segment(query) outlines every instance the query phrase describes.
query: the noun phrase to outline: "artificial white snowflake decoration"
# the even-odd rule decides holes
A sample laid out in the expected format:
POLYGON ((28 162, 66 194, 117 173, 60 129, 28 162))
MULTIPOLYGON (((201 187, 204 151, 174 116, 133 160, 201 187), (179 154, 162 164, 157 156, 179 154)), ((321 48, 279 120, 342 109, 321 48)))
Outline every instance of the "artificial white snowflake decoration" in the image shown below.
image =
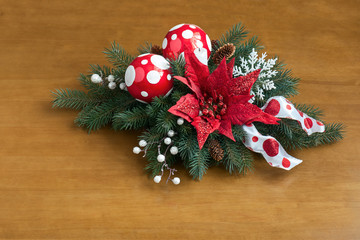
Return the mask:
POLYGON ((262 69, 257 80, 253 86, 251 93, 255 96, 250 100, 251 104, 256 98, 263 100, 265 96, 263 91, 268 91, 272 89, 276 89, 274 82, 270 79, 276 75, 278 71, 272 69, 276 63, 277 58, 265 60, 266 56, 267 56, 266 52, 261 54, 263 55, 258 59, 258 53, 253 48, 252 51, 246 59, 244 57, 240 57, 240 66, 234 66, 233 75, 235 76, 233 77, 244 76, 258 69, 262 69))

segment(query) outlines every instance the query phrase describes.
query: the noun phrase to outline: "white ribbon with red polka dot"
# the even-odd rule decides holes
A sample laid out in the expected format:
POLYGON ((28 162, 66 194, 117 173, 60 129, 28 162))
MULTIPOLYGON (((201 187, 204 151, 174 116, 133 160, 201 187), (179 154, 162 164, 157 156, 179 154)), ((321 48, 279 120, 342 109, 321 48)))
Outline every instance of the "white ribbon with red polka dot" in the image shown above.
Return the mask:
MULTIPOLYGON (((243 130, 247 133, 244 141, 244 145, 251 150, 258 153, 261 153, 266 160, 271 166, 289 170, 302 162, 302 160, 290 156, 276 139, 270 136, 264 136, 259 133, 254 125, 252 124, 247 126, 243 125, 243 130)), ((325 132, 325 127, 323 123, 312 118, 296 109, 292 103, 282 96, 277 96, 269 99, 262 109, 263 111, 280 118, 287 118, 297 120, 305 132, 309 135, 316 132, 325 132)))

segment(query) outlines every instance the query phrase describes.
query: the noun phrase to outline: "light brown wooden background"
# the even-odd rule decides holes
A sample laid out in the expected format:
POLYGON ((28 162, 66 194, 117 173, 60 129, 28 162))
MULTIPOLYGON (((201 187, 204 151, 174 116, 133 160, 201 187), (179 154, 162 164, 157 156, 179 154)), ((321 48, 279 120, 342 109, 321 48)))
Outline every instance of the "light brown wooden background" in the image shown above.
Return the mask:
POLYGON ((155 1, 10 1, 0 0, 0 220, 0 239, 360 239, 359 106, 360 41, 359 26, 359 1, 259 1, 185 1, 177 0, 155 1), (160 45, 169 28, 179 23, 186 22, 199 25, 214 39, 240 20, 255 34, 259 36, 270 55, 278 54, 301 80, 300 93, 293 101, 316 104, 326 111, 326 121, 342 121, 348 126, 346 139, 336 144, 290 153, 305 161, 290 172, 269 167, 261 157, 256 160, 254 172, 245 177, 230 176, 221 168, 211 169, 201 182, 192 181, 183 168, 179 168, 182 183, 178 186, 153 183, 143 171, 145 159, 132 154, 131 148, 137 143, 137 132, 114 132, 107 128, 91 135, 72 124, 77 112, 51 109, 50 90, 61 87, 79 88, 78 73, 87 71, 88 63, 106 63, 101 51, 114 39, 135 55, 137 46, 147 40, 160 45))

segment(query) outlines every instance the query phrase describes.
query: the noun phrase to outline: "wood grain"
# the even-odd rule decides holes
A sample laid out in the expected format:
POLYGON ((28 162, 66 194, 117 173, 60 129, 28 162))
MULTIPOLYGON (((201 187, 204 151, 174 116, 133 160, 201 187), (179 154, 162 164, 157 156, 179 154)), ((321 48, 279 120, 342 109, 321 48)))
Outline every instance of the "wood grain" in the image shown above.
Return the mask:
POLYGON ((360 119, 359 80, 360 66, 359 0, 338 1, 260 1, 181 1, 177 0, 157 1, 87 1, 83 0, 73 1, 12 1, 0 0, 0 234, 0 239, 360 239, 360 224, 359 123, 360 119), (77 112, 51 109, 50 90, 61 87, 80 88, 76 78, 80 72, 86 72, 89 63, 106 63, 101 51, 114 39, 135 55, 138 45, 146 41, 160 44, 164 36, 172 26, 182 22, 194 23, 200 26, 214 39, 238 21, 243 21, 250 31, 260 37, 269 55, 278 54, 302 81, 299 94, 293 101, 316 104, 326 111, 326 121, 342 121, 348 126, 346 139, 336 144, 290 153, 305 161, 290 172, 269 167, 263 159, 258 158, 255 163, 255 171, 245 177, 229 176, 223 168, 211 168, 201 182, 192 181, 183 168, 179 168, 182 183, 178 186, 153 183, 143 171, 145 160, 132 154, 130 150, 136 143, 138 132, 115 132, 105 129, 90 135, 72 124, 77 112))

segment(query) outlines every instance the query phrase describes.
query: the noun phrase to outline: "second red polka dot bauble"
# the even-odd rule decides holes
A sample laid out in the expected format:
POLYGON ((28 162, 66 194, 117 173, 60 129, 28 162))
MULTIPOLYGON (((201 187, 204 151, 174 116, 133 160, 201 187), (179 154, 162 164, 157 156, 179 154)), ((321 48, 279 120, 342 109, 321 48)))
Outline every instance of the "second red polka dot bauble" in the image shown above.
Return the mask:
POLYGON ((141 55, 134 59, 127 69, 125 75, 125 83, 128 90, 131 95, 139 101, 147 103, 151 102, 153 98, 159 96, 166 95, 170 93, 173 87, 173 82, 172 77, 170 71, 170 65, 168 61, 163 57, 159 55, 153 54, 148 54, 141 55))
POLYGON ((211 53, 211 41, 208 35, 199 27, 193 24, 179 24, 170 29, 164 39, 162 44, 163 52, 163 57, 170 59, 175 59, 187 49, 194 53, 201 63, 206 65, 211 53))

